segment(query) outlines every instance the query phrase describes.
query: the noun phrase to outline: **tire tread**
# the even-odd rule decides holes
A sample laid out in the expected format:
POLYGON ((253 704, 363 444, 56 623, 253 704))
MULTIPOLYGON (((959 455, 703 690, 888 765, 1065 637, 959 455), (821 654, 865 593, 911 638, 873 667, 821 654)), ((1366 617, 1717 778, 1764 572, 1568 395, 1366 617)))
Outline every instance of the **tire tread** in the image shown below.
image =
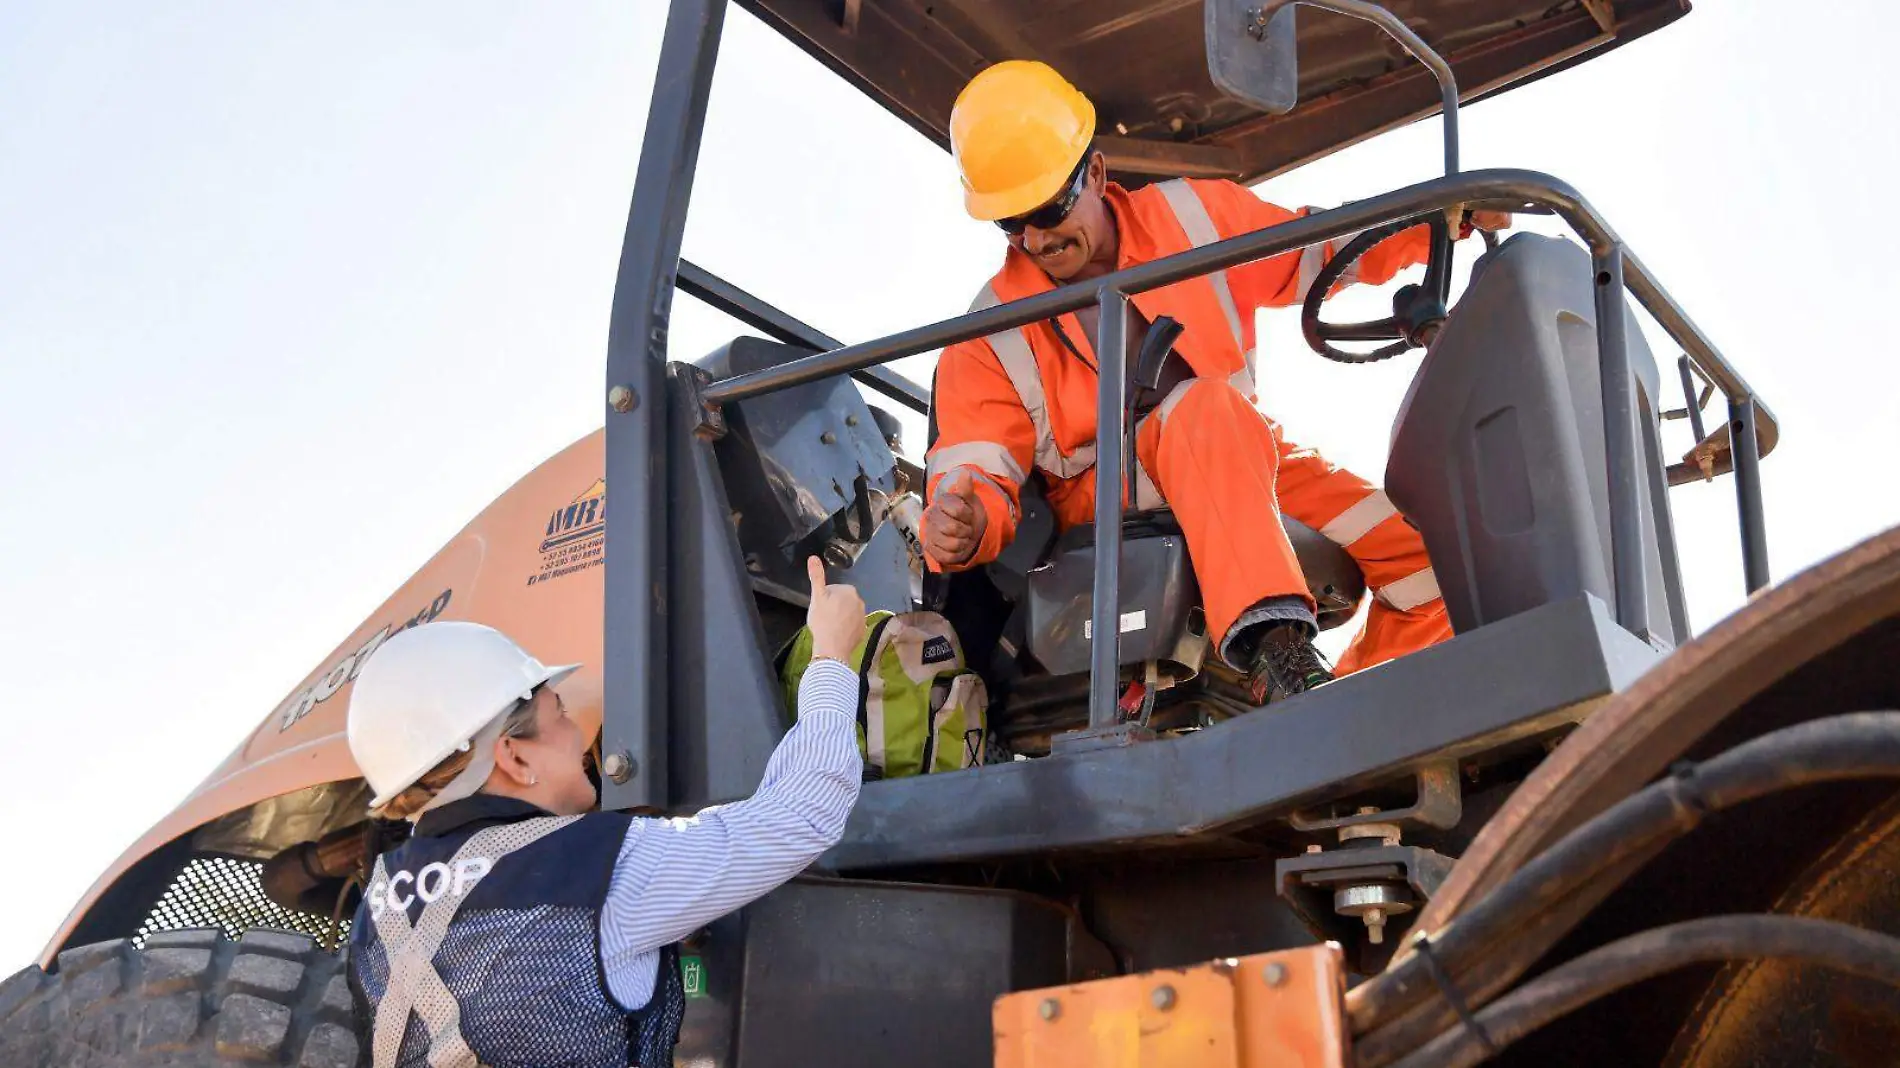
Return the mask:
POLYGON ((258 928, 233 941, 214 929, 154 933, 139 949, 123 938, 63 951, 50 973, 31 966, 0 983, 0 1064, 13 1068, 221 1068, 228 1065, 274 1064, 302 1068, 359 1068, 368 1062, 345 973, 346 955, 325 951, 304 935, 258 928))

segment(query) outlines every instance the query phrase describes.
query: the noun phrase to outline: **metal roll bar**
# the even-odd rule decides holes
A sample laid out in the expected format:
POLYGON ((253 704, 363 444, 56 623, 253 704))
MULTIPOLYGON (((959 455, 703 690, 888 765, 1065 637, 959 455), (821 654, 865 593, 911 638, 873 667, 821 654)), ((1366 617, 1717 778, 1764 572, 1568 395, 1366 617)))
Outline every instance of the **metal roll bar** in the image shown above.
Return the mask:
MULTIPOLYGON (((1774 418, 1737 372, 1599 215, 1568 184, 1536 171, 1501 169, 1456 173, 1032 297, 856 345, 843 345, 678 256, 726 0, 672 0, 614 293, 605 387, 607 476, 632 524, 609 529, 606 557, 603 747, 624 758, 625 773, 602 782, 602 805, 615 809, 662 807, 667 803, 667 604, 665 478, 670 441, 660 397, 666 377, 671 295, 680 288, 780 339, 827 352, 706 385, 696 401, 714 419, 717 406, 844 373, 915 409, 928 411, 928 394, 881 365, 1098 304, 1106 334, 1125 332, 1129 297, 1183 280, 1338 238, 1390 221, 1465 205, 1549 208, 1587 242, 1606 296, 1627 287, 1729 403, 1728 454, 1720 453, 1719 431, 1700 441, 1694 460, 1668 466, 1669 485, 1735 470, 1746 583, 1751 593, 1769 581, 1758 457, 1779 438, 1774 418)), ((1118 577, 1120 530, 1114 498, 1098 498, 1094 632, 1100 637, 1091 657, 1091 734, 1113 723, 1118 679, 1118 577)), ((1634 393, 1623 328, 1622 301, 1610 300, 1598 317, 1607 452, 1613 458, 1638 456, 1634 393)), ((1640 634, 1642 574, 1638 478, 1627 468, 1613 469, 1608 487, 1618 622, 1640 634)), ((1447 171, 1456 172, 1456 88, 1431 51, 1395 20, 1355 0, 1323 0, 1315 6, 1376 21, 1438 74, 1447 122, 1447 171)), ((1119 376, 1103 376, 1098 423, 1103 470, 1118 484, 1125 444, 1119 376)))
MULTIPOLYGON (((709 384, 702 396, 713 404, 735 401, 908 357, 1099 304, 1106 352, 1124 329, 1128 297, 1191 278, 1343 237, 1381 224, 1471 203, 1547 208, 1563 219, 1591 250, 1597 284, 1597 326, 1610 480, 1608 494, 1618 622, 1639 634, 1647 617, 1638 479, 1633 475, 1638 448, 1637 406, 1630 368, 1622 291, 1630 292, 1728 401, 1746 586, 1751 593, 1768 583, 1765 524, 1759 477, 1759 443, 1764 429, 1773 443, 1775 420, 1746 382, 1604 220, 1572 186, 1548 174, 1518 169, 1486 169, 1428 181, 1017 301, 709 384)), ((1091 729, 1114 723, 1118 662, 1119 499, 1098 493, 1095 542, 1097 594, 1092 614, 1091 729)), ((1124 430, 1120 416, 1122 384, 1118 376, 1103 375, 1098 395, 1098 478, 1119 485, 1124 430)))

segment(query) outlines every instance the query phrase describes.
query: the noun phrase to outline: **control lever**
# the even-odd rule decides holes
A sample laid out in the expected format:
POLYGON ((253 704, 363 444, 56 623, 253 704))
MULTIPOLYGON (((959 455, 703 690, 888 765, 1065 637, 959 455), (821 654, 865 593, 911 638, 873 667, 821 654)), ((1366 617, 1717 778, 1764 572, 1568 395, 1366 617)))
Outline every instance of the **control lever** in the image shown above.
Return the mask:
POLYGON ((1124 415, 1124 442, 1127 452, 1125 469, 1128 495, 1132 505, 1136 497, 1138 454, 1136 442, 1134 413, 1141 402, 1158 389, 1162 373, 1175 342, 1184 330, 1184 326, 1170 316, 1160 316, 1151 323, 1144 336, 1136 357, 1133 379, 1127 391, 1124 415))

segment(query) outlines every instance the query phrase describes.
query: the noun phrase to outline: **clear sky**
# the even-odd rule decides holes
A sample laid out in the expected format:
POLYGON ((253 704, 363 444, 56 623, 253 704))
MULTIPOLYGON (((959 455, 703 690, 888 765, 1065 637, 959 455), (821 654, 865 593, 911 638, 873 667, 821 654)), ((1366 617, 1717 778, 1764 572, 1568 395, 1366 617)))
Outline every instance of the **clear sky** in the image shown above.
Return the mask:
MULTIPOLYGON (((659 0, 560 3, 101 4, 15 0, 0 7, 0 553, 0 651, 10 756, 0 789, 15 876, 0 887, 0 975, 28 962, 97 873, 201 779, 321 658, 487 501, 547 456, 598 426, 608 308, 664 13, 659 0)), ((1541 168, 1569 179, 1591 199, 1750 378, 1780 418, 1785 442, 1764 466, 1773 566, 1783 577, 1900 520, 1900 386, 1887 314, 1900 283, 1880 218, 1900 163, 1890 49, 1900 8, 1840 0, 1819 19, 1798 6, 1729 0, 1616 53, 1466 112, 1464 163, 1541 168)), ((960 312, 1000 256, 1000 235, 962 216, 950 158, 736 9, 729 22, 685 245, 687 255, 835 335, 855 341, 960 312)), ((1377 479, 1392 417, 1416 356, 1369 369, 1329 365, 1304 349, 1291 311, 1268 316, 1263 395, 1292 436, 1377 479)), ((1329 205, 1430 176, 1438 163, 1435 121, 1383 137, 1260 187, 1276 203, 1329 205)), ((1694 625, 1704 628, 1742 602, 1731 481, 1673 496, 1694 625)), ((677 357, 694 357, 733 335, 733 323, 681 297, 672 334, 677 357)), ((1382 314, 1383 296, 1356 297, 1335 315, 1382 314)))

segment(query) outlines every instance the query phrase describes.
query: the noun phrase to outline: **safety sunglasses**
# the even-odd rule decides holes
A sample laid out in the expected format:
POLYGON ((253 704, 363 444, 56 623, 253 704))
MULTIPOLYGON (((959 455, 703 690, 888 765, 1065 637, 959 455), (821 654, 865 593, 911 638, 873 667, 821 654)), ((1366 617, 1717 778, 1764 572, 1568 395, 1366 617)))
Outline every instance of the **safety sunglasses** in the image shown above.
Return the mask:
POLYGON ((996 225, 1011 236, 1021 235, 1029 226, 1046 231, 1061 225, 1073 211, 1079 200, 1086 183, 1090 154, 1085 153, 1072 175, 1066 188, 1052 199, 1033 211, 1013 217, 996 220, 996 225))

